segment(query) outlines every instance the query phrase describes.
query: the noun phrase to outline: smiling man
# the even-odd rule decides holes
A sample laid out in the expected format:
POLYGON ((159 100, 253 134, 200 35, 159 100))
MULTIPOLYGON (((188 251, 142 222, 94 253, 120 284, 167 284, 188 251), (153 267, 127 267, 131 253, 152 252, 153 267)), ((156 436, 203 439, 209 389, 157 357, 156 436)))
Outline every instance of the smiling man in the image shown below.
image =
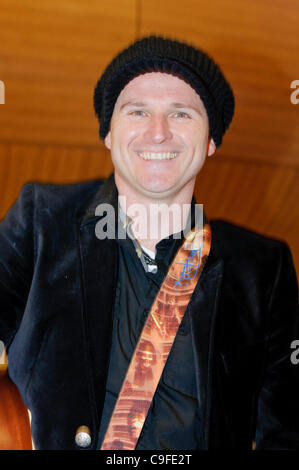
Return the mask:
POLYGON ((94 107, 100 122, 100 136, 111 153, 114 171, 108 180, 66 185, 25 184, 17 201, 0 225, 0 294, 1 298, 0 337, 8 349, 9 371, 32 415, 32 435, 37 449, 111 449, 162 450, 251 449, 253 441, 258 449, 299 449, 299 367, 291 363, 291 343, 298 338, 298 287, 290 250, 285 242, 267 237, 222 220, 209 220, 193 195, 196 175, 220 145, 234 114, 234 98, 232 90, 219 67, 205 52, 177 41, 151 36, 135 42, 116 56, 99 79, 94 92, 94 107), (136 221, 136 206, 143 208, 137 224, 147 226, 146 235, 141 238, 136 221), (163 218, 153 209, 162 204, 167 209, 163 218), (175 215, 164 225, 173 207, 175 215), (105 217, 111 208, 115 216, 105 217))

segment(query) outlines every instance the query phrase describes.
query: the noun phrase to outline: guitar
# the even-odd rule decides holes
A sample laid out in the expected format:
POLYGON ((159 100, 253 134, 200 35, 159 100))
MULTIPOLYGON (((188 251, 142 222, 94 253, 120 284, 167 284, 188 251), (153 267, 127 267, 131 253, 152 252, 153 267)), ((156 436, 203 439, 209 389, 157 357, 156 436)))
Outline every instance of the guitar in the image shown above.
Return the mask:
POLYGON ((1 365, 0 366, 0 450, 32 450, 32 444, 29 418, 28 411, 16 386, 9 377, 7 365, 1 365))

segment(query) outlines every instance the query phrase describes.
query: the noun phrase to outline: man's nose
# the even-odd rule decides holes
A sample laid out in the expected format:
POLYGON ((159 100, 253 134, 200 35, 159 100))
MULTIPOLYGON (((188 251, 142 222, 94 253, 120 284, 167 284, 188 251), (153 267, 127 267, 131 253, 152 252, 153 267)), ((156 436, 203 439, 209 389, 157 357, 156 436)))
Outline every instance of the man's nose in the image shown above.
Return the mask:
POLYGON ((158 115, 152 115, 148 123, 148 127, 146 131, 147 137, 149 137, 153 142, 157 143, 161 143, 166 140, 168 140, 172 138, 172 134, 169 127, 169 123, 166 116, 165 116, 161 114, 156 114, 158 115))

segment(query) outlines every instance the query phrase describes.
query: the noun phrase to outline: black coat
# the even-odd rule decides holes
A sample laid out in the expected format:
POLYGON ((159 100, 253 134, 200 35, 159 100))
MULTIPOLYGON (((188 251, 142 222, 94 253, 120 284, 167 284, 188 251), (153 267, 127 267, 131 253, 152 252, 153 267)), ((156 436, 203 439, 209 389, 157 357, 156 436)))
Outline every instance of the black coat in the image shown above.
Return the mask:
MULTIPOLYGON (((76 430, 82 424, 90 427, 92 438, 90 449, 95 448, 103 404, 111 338, 113 304, 117 277, 118 256, 116 240, 99 240, 95 235, 95 226, 100 217, 95 215, 95 207, 102 202, 115 202, 117 194, 113 176, 109 180, 70 185, 27 184, 23 188, 17 201, 0 224, 0 337, 7 345, 10 376, 17 385, 27 406, 31 410, 33 438, 37 449, 78 449, 74 439, 76 430)), ((299 449, 299 366, 291 363, 291 341, 299 339, 297 281, 290 251, 286 243, 266 237, 222 220, 211 221, 212 235, 211 252, 187 310, 190 318, 203 431, 201 447, 205 449, 251 448, 252 440, 260 449, 299 449)))

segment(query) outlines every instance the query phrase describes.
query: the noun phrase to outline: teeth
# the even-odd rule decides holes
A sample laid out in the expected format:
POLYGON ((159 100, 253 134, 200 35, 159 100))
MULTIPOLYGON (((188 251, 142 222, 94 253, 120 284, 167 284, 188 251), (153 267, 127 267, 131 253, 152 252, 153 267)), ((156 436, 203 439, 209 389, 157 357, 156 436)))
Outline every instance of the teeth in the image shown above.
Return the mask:
POLYGON ((172 159, 176 157, 178 153, 176 152, 167 152, 165 153, 138 153, 143 159, 148 160, 167 160, 172 159))

